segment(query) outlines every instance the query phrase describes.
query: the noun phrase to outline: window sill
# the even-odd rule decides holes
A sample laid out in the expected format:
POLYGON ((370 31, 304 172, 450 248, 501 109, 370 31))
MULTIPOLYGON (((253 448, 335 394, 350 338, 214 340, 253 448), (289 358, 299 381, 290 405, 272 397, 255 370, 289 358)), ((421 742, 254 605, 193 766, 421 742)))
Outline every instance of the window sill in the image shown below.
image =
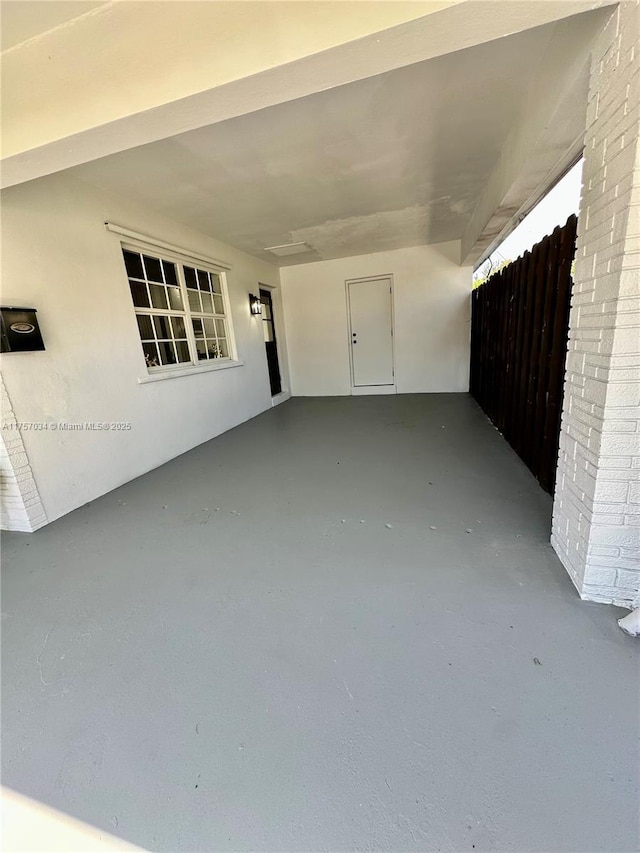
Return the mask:
POLYGON ((221 363, 197 365, 191 364, 181 368, 169 369, 151 373, 138 379, 138 384, 145 384, 175 378, 205 373, 243 366, 244 362, 241 360, 226 360, 221 363))

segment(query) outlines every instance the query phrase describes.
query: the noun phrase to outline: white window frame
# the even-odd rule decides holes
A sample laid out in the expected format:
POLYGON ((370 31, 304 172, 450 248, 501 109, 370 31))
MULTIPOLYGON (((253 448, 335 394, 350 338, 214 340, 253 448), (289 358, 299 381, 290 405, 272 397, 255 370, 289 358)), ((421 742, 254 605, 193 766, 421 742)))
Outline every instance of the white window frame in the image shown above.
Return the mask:
MULTIPOLYGON (((191 256, 187 250, 175 249, 160 243, 136 239, 121 239, 119 243, 120 251, 120 258, 134 315, 159 316, 180 316, 184 318, 186 337, 191 361, 150 367, 145 364, 147 375, 139 379, 141 383, 239 366, 243 364, 238 355, 228 292, 227 268, 219 265, 200 256, 191 256), (183 306, 182 310, 169 308, 141 307, 134 304, 124 263, 123 251, 130 251, 170 262, 175 265, 183 306), (219 279, 224 311, 223 315, 191 311, 187 286, 184 273, 184 265, 215 274, 219 279), (214 320, 223 318, 226 324, 228 357, 199 360, 192 319, 205 317, 214 320)), ((144 352, 136 319, 136 331, 143 358, 144 352)))

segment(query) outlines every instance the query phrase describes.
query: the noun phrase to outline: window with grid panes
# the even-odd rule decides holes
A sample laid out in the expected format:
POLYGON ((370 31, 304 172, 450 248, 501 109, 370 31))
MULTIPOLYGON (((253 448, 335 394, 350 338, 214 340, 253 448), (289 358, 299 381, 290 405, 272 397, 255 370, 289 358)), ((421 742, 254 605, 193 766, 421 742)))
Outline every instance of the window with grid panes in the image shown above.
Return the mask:
POLYGON ((123 255, 138 325, 138 329, 147 366, 150 371, 168 366, 201 363, 216 359, 221 360, 230 358, 229 328, 225 310, 221 276, 218 272, 164 258, 130 248, 123 248, 123 255))

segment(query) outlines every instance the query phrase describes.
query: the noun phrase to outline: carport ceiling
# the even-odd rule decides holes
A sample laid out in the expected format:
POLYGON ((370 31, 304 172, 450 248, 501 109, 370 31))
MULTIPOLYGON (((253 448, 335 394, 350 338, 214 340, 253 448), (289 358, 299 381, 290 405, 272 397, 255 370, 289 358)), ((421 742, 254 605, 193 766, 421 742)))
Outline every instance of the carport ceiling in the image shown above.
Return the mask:
POLYGON ((60 2, 51 2, 51 0, 4 0, 0 6, 1 30, 1 50, 6 50, 59 26, 106 5, 109 0, 64 0, 60 2))
MULTIPOLYGON (((509 132, 518 125, 536 97, 537 75, 552 39, 558 39, 558 24, 553 24, 409 66, 104 158, 70 170, 82 179, 145 204, 162 213, 278 266, 460 239, 476 203, 498 161, 509 132), (306 254, 278 258, 263 248, 304 241, 312 249, 306 254)), ((584 99, 577 99, 574 116, 564 116, 563 134, 579 133, 584 124, 584 99)))

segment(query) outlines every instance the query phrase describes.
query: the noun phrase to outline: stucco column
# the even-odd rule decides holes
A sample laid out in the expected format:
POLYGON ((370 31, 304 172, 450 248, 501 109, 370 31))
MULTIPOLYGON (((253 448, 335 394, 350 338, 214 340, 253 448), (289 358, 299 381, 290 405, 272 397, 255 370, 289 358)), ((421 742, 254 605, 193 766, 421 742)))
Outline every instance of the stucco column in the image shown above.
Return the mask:
POLYGON ((637 604, 640 585, 640 74, 640 4, 634 0, 628 0, 617 6, 596 44, 592 56, 584 156, 583 189, 578 234, 557 481, 554 504, 552 544, 583 598, 631 606, 637 604))

